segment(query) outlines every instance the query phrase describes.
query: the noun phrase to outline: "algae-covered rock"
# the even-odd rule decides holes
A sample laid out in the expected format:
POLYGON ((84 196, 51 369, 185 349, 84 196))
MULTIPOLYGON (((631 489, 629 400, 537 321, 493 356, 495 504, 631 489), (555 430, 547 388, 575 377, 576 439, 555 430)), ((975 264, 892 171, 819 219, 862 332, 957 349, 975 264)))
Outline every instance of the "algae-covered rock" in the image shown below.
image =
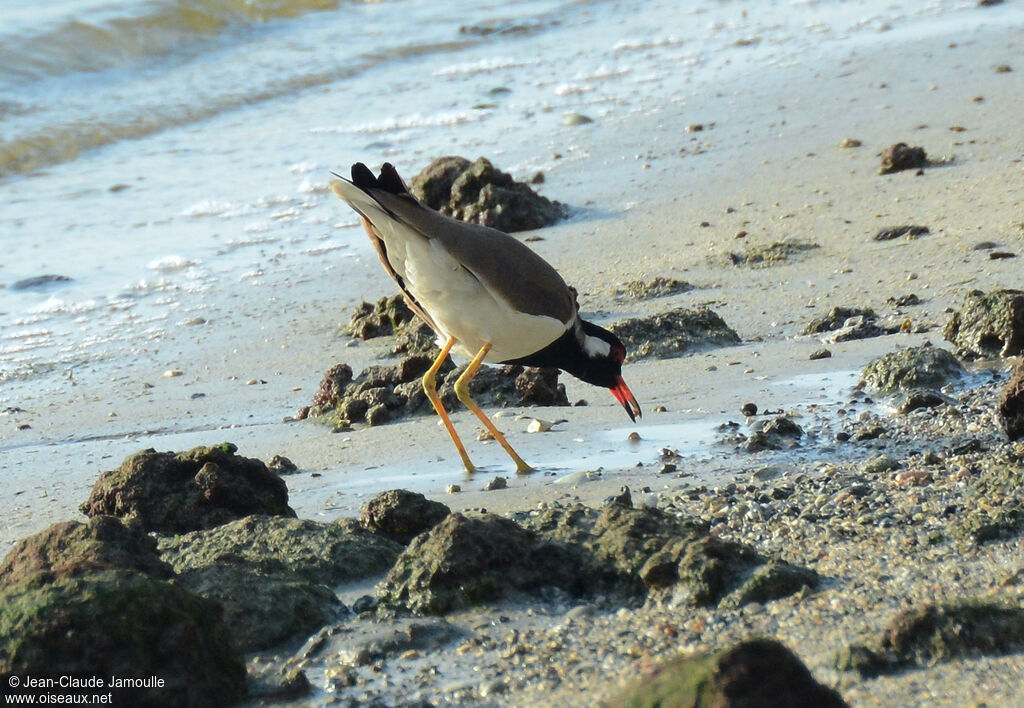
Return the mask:
POLYGON ((427 499, 424 495, 401 489, 394 489, 379 493, 362 507, 360 514, 360 522, 364 528, 402 544, 406 545, 417 535, 432 528, 450 513, 450 509, 444 504, 427 499))
POLYGON ((424 614, 440 614, 474 604, 496 600, 514 591, 535 593, 546 587, 557 587, 575 596, 586 594, 613 597, 628 603, 653 595, 702 606, 716 606, 732 594, 729 606, 772 600, 818 585, 814 572, 779 562, 769 562, 750 547, 708 535, 706 524, 680 519, 657 508, 634 508, 615 499, 598 510, 579 505, 546 509, 536 514, 523 515, 522 524, 488 514, 470 518, 455 513, 413 540, 377 591, 382 604, 424 614))
POLYGON ((706 536, 695 541, 676 542, 665 551, 677 559, 677 572, 680 581, 675 587, 675 597, 696 606, 711 607, 715 606, 728 595, 743 585, 753 574, 754 570, 765 563, 765 559, 751 547, 731 541, 726 541, 713 536, 706 536))
POLYGON ((898 396, 893 406, 897 412, 904 415, 923 408, 934 408, 955 402, 951 399, 936 391, 925 388, 913 388, 898 396))
POLYGON ((724 321, 721 317, 709 308, 694 309, 678 308, 666 312, 643 318, 629 319, 612 324, 607 328, 621 339, 634 360, 650 356, 658 358, 668 358, 680 356, 686 353, 716 347, 740 344, 740 338, 724 321))
POLYGON ((173 569, 159 558, 155 541, 137 526, 126 527, 116 517, 98 516, 84 524, 74 521, 56 523, 38 533, 20 540, 11 550, 0 567, 0 586, 28 585, 39 586, 58 581, 108 570, 121 570, 144 573, 160 579, 170 579, 173 575, 173 569))
POLYGON ((952 314, 943 331, 945 338, 955 346, 959 355, 966 358, 1006 357, 1024 354, 1024 291, 1011 289, 1000 289, 985 293, 979 290, 972 291, 967 294, 960 309, 952 314))
POLYGON ((774 708, 843 708, 848 706, 837 692, 818 683, 798 657, 779 642, 769 639, 749 639, 713 655, 705 653, 676 658, 657 667, 653 673, 638 680, 613 700, 605 704, 607 708, 626 706, 633 708, 763 708, 768 705, 774 708))
POLYGON ((659 562, 664 547, 675 543, 685 545, 696 541, 706 529, 704 525, 679 519, 656 508, 633 508, 613 503, 604 506, 600 511, 588 536, 582 540, 588 585, 596 590, 601 587, 629 596, 643 597, 649 589, 660 589, 674 584, 679 578, 671 569, 663 574, 659 562))
POLYGON ((158 707, 177 706, 232 705, 244 697, 246 690, 246 669, 231 644, 218 604, 199 597, 180 586, 145 574, 108 570, 80 577, 65 578, 40 587, 3 587, 0 591, 0 674, 26 676, 104 677, 161 678, 160 685, 144 688, 113 689, 113 704, 158 707))
POLYGON ((888 353, 870 362, 864 369, 860 377, 862 383, 884 394, 924 387, 939 387, 951 381, 962 377, 965 372, 963 367, 953 354, 946 350, 926 344, 919 347, 909 348, 888 353))
POLYGON ((756 267, 767 267, 785 262, 796 256, 821 247, 818 244, 794 239, 787 239, 768 244, 756 245, 751 246, 741 252, 732 252, 727 255, 727 262, 732 265, 742 265, 756 267))
POLYGON ((417 614, 437 615, 502 598, 515 591, 535 592, 543 587, 559 587, 575 595, 583 592, 578 573, 580 562, 577 554, 565 546, 545 539, 510 520, 490 514, 470 517, 454 512, 427 532, 414 538, 376 591, 382 605, 407 609, 417 614))
POLYGON ((999 422, 1010 441, 1024 438, 1024 362, 1017 364, 1013 371, 1009 380, 1001 392, 997 410, 999 422))
POLYGON ((633 508, 619 503, 608 503, 597 513, 584 507, 570 507, 564 510, 550 510, 533 523, 543 535, 579 546, 582 552, 581 576, 590 590, 642 598, 652 592, 700 606, 716 606, 725 601, 728 606, 738 606, 754 602, 765 602, 790 595, 806 587, 816 588, 819 580, 814 572, 801 567, 766 559, 749 546, 720 540, 708 534, 706 524, 681 519, 656 508, 633 508))
POLYGON ((892 619, 878 638, 865 644, 854 644, 840 651, 836 658, 837 667, 843 670, 853 670, 865 676, 891 673, 909 665, 929 666, 963 656, 996 655, 1024 650, 1024 608, 1017 602, 982 599, 970 599, 963 601, 938 605, 930 604, 905 610, 892 619))
POLYGON ((288 492, 284 481, 261 461, 236 455, 237 448, 233 444, 225 443, 219 446, 199 447, 183 453, 163 452, 147 449, 129 456, 117 469, 104 472, 96 482, 87 501, 80 508, 86 516, 111 515, 138 522, 145 530, 165 533, 178 533, 213 527, 252 514, 263 514, 294 517, 295 513, 288 505, 288 492))
POLYGON ((277 517, 253 516, 212 529, 159 540, 159 544, 164 557, 180 575, 181 584, 201 596, 221 602, 225 609, 225 620, 235 644, 242 652, 265 648, 293 638, 307 636, 345 611, 332 589, 339 584, 384 574, 398 556, 399 545, 362 528, 352 520, 328 523, 277 517))
POLYGON ((881 336, 887 334, 891 334, 899 331, 899 326, 886 327, 879 324, 877 314, 870 308, 846 307, 834 307, 827 314, 811 321, 802 331, 803 335, 825 334, 824 341, 837 343, 881 336))
POLYGON ((114 702, 142 706, 230 705, 245 694, 245 668, 231 645, 219 605, 200 598, 171 580, 174 571, 157 556, 156 543, 137 526, 125 527, 118 519, 101 515, 85 523, 61 522, 17 543, 0 566, 0 675, 39 676, 160 678, 163 685, 125 689, 113 687, 114 702))
POLYGON ((323 626, 335 620, 345 609, 332 588, 322 583, 310 580, 297 573, 284 571, 262 572, 247 561, 227 555, 210 564, 194 568, 183 568, 178 583, 200 596, 220 603, 224 609, 224 621, 235 647, 242 652, 249 652, 274 646, 295 638, 307 637, 323 626))
POLYGON ((401 549, 399 544, 364 529, 353 520, 341 520, 329 523, 279 517, 252 516, 213 529, 159 539, 159 546, 163 557, 179 573, 208 566, 226 559, 236 565, 242 563, 262 574, 292 574, 309 581, 333 586, 382 574, 394 563, 401 549))
POLYGON ((473 162, 461 157, 451 156, 437 159, 411 180, 410 192, 426 204, 444 214, 463 221, 480 224, 509 233, 540 228, 556 222, 567 214, 567 208, 558 202, 553 202, 537 194, 527 185, 516 181, 509 175, 494 167, 491 162, 482 157, 473 162))

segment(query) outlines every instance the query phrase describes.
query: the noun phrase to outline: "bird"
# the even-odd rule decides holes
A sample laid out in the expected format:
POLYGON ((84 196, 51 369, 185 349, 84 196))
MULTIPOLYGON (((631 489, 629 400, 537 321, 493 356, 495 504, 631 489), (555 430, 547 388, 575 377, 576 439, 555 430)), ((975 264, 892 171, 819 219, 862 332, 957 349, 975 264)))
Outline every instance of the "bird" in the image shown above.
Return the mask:
POLYGON ((470 360, 453 387, 460 401, 470 409, 512 459, 519 474, 533 471, 469 394, 469 383, 484 363, 558 368, 585 382, 609 389, 633 422, 643 412, 620 372, 627 352, 617 335, 580 317, 576 293, 547 261, 519 240, 499 230, 450 218, 421 203, 411 194, 392 163, 383 163, 378 177, 362 162, 351 165, 351 180, 332 171, 331 190, 356 212, 386 271, 396 283, 409 307, 436 333, 440 353, 422 377, 423 389, 451 438, 468 474, 476 470, 437 392, 436 376, 448 356, 454 353, 470 360))

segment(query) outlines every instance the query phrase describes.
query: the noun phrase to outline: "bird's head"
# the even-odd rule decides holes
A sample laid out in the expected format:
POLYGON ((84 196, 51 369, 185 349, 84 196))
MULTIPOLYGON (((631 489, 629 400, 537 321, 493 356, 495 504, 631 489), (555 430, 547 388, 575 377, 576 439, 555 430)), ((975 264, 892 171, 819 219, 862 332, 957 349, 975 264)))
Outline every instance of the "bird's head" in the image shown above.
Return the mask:
POLYGON ((625 347, 616 335, 598 326, 581 319, 582 331, 579 341, 583 356, 579 360, 579 370, 569 372, 587 383, 607 388, 623 407, 633 422, 643 415, 638 403, 622 377, 621 368, 626 356, 625 347))

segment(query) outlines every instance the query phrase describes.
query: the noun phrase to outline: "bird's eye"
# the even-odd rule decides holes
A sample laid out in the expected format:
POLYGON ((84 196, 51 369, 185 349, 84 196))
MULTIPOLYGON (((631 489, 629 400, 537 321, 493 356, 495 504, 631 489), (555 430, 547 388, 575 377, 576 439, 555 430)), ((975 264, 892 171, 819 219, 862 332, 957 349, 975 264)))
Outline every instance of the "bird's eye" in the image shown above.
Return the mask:
POLYGON ((621 365, 624 361, 626 354, 624 347, 616 345, 613 345, 610 353, 611 357, 616 363, 621 365))

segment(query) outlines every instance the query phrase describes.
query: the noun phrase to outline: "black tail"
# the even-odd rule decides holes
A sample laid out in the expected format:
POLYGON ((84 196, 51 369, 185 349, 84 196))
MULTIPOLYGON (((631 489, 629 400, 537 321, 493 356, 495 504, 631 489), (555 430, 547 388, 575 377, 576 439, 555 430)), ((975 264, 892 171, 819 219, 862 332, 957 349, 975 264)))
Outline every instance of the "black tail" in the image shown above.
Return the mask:
POLYGON ((352 165, 351 170, 352 183, 360 189, 367 190, 378 187, 378 181, 369 168, 364 164, 360 162, 352 165))
POLYGON ((398 194, 407 193, 407 189, 403 181, 392 164, 387 162, 382 165, 380 176, 377 181, 378 187, 392 194, 398 194))
POLYGON ((364 163, 354 163, 351 168, 352 184, 364 190, 376 188, 381 189, 392 194, 402 194, 408 191, 403 181, 392 164, 383 163, 379 177, 375 177, 370 169, 364 163))

